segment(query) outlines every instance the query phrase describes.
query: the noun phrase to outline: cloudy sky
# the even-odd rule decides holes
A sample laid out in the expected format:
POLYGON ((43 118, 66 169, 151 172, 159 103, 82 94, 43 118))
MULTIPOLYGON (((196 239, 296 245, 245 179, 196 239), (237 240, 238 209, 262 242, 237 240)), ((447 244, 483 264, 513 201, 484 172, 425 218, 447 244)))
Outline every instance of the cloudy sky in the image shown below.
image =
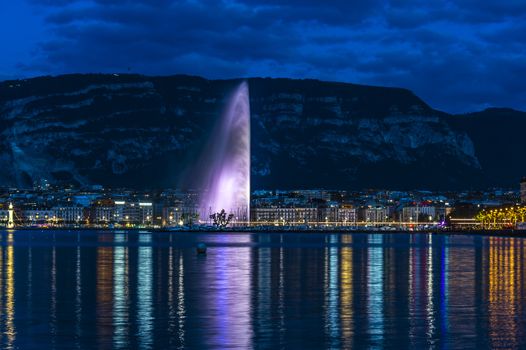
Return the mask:
POLYGON ((435 108, 450 112, 461 112, 477 110, 492 106, 506 106, 526 111, 526 0, 337 0, 265 0, 135 0, 2 0, 0 12, 0 79, 77 72, 128 72, 161 75, 184 73, 216 78, 260 76, 310 78, 409 88, 435 108))

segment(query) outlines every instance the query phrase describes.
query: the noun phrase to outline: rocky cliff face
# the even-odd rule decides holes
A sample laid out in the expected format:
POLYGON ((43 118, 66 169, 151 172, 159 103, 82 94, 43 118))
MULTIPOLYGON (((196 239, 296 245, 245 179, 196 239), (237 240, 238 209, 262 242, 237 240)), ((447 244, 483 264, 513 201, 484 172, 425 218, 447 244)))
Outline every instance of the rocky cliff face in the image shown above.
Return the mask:
MULTIPOLYGON (((526 149, 526 141, 519 136, 526 122, 524 113, 508 110, 493 110, 462 116, 452 116, 432 109, 408 90, 306 80, 249 78, 252 118, 252 188, 289 188, 310 187, 343 188, 381 187, 398 188, 453 188, 495 185, 512 186, 526 171, 516 151, 526 149), (494 164, 501 164, 496 172, 494 164)), ((87 184, 96 183, 114 187, 158 188, 180 186, 188 175, 185 171, 197 158, 231 91, 240 80, 209 80, 188 76, 150 77, 135 75, 66 75, 0 83, 0 167, 0 184, 25 186, 44 178, 52 182, 87 184)))

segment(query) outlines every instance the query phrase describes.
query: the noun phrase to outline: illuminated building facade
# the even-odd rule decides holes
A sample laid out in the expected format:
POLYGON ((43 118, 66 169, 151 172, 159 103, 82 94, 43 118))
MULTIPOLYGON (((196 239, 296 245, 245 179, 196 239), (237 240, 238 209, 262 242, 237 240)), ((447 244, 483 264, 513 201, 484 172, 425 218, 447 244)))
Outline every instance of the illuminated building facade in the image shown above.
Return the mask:
POLYGON ((318 221, 318 208, 294 208, 274 207, 272 208, 253 208, 251 216, 254 222, 264 224, 300 224, 313 223, 318 221))
POLYGON ((402 212, 403 214, 403 222, 426 222, 435 220, 437 216, 437 212, 436 207, 432 206, 408 206, 403 208, 402 212))
POLYGON ((183 213, 180 207, 176 206, 171 206, 169 207, 164 207, 163 210, 162 219, 163 225, 168 226, 173 226, 181 224, 183 219, 182 215, 183 213))
POLYGON ((57 222, 67 224, 80 223, 84 218, 84 208, 80 206, 56 206, 50 209, 53 213, 53 217, 57 222))
POLYGON ((359 215, 359 220, 368 223, 374 224, 378 224, 383 222, 388 221, 388 208, 378 206, 380 207, 371 207, 361 208, 359 215))

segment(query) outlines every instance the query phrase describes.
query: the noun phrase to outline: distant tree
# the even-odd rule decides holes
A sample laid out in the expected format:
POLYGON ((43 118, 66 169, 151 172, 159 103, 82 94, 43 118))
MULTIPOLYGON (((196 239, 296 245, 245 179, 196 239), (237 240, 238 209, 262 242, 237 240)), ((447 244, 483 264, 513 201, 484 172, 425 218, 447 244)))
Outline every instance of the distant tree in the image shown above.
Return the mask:
POLYGON ((220 228, 225 228, 231 221, 234 217, 234 215, 232 214, 227 215, 226 211, 223 208, 220 212, 210 215, 210 219, 214 220, 213 221, 214 226, 216 226, 220 228))

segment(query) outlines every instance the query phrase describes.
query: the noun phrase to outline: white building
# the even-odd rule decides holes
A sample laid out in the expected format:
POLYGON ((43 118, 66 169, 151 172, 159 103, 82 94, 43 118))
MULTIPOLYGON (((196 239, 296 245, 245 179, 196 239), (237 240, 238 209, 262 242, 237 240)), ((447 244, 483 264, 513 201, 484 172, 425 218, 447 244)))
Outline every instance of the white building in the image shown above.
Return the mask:
POLYGON ((315 208, 270 207, 272 208, 252 208, 251 218, 252 222, 267 225, 277 224, 284 225, 291 225, 315 223, 318 221, 318 209, 315 208))
POLYGON ((388 221, 389 217, 388 216, 388 209, 384 207, 367 207, 361 209, 360 221, 364 222, 368 225, 380 225, 388 221))
POLYGON ((57 223, 70 224, 78 224, 83 222, 84 218, 84 208, 80 206, 56 206, 51 208, 54 218, 57 223))
POLYGON ((132 225, 151 225, 154 219, 153 212, 153 203, 149 202, 137 202, 115 201, 113 202, 106 202, 92 207, 91 223, 98 224, 109 224, 132 225))
POLYGON ((264 207, 262 208, 256 207, 252 209, 251 217, 253 223, 265 225, 306 225, 311 224, 318 225, 330 225, 334 226, 347 225, 353 225, 357 222, 356 209, 352 208, 326 207, 322 208, 288 207, 264 207))
POLYGON ((352 225, 356 224, 357 219, 356 210, 355 208, 347 208, 343 207, 345 208, 338 208, 338 212, 337 221, 345 226, 352 225))
POLYGON ((437 210, 435 206, 409 206, 403 208, 402 212, 403 222, 420 222, 422 223, 434 221, 437 219, 437 210))
POLYGON ((21 216, 22 222, 32 225, 36 224, 51 223, 56 223, 56 217, 53 210, 49 209, 26 209, 21 211, 21 216))
POLYGON ((92 213, 91 217, 90 224, 106 224, 114 222, 114 207, 112 206, 105 205, 101 206, 96 206, 92 209, 92 213))

